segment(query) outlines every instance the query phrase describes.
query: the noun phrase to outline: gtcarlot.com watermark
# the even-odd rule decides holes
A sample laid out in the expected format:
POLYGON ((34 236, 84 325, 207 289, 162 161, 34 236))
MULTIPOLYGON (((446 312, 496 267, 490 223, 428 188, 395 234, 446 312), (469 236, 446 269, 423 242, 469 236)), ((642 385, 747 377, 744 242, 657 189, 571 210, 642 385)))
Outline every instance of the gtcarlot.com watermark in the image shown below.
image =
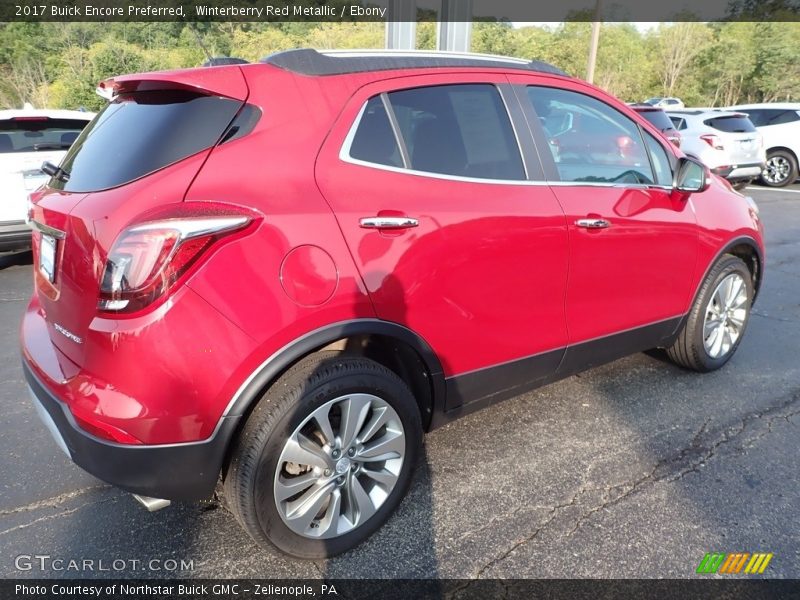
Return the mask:
POLYGON ((15 557, 14 562, 15 568, 19 571, 50 572, 169 572, 185 572, 194 570, 194 563, 192 559, 153 558, 147 559, 125 558, 82 558, 78 559, 58 557, 47 554, 22 554, 15 557))

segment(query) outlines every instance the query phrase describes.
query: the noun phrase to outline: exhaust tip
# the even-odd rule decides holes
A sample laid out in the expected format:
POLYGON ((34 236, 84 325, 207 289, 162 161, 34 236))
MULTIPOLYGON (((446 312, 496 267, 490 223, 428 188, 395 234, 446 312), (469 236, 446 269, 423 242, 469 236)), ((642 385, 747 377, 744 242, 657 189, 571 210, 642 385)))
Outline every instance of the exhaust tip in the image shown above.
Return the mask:
POLYGON ((136 494, 132 494, 135 499, 150 512, 154 512, 165 508, 172 504, 170 500, 147 497, 136 494))

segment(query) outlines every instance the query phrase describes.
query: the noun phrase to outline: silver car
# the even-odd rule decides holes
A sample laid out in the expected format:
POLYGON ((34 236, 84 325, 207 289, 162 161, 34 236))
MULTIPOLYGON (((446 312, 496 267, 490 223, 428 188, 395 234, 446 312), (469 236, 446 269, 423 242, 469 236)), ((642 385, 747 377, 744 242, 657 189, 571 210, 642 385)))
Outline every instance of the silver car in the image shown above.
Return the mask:
POLYGON ((77 111, 36 109, 28 108, 21 110, 0 110, 0 252, 25 248, 31 245, 31 233, 26 223, 28 195, 50 178, 41 169, 43 162, 47 161, 58 164, 86 125, 95 117, 94 113, 77 111))
POLYGON ((712 172, 725 178, 737 189, 742 188, 761 175, 766 159, 766 154, 762 137, 745 113, 705 109, 691 109, 687 110, 671 110, 666 112, 681 135, 681 149, 689 156, 695 157, 707 165, 712 172))

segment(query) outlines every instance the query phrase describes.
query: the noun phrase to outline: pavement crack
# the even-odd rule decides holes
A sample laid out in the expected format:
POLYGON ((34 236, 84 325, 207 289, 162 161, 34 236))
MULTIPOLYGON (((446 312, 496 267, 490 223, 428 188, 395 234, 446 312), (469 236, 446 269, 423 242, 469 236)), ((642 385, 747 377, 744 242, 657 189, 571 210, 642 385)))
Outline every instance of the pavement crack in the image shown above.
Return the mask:
POLYGON ((312 560, 311 564, 314 569, 319 575, 321 579, 325 579, 326 575, 323 567, 320 565, 320 561, 316 561, 312 560))
MULTIPOLYGON (((50 515, 43 516, 26 523, 21 524, 2 531, 0 531, 0 536, 33 526, 34 525, 41 522, 64 517, 74 513, 87 505, 84 504, 70 509, 66 509, 60 512, 50 515)), ((107 498, 98 502, 98 504, 115 501, 116 502, 120 497, 110 497, 112 498, 107 498)))
MULTIPOLYGON (((576 533, 581 526, 595 514, 616 505, 645 488, 663 482, 669 483, 677 481, 693 472, 699 472, 700 468, 717 455, 720 448, 738 439, 749 429, 753 429, 756 423, 763 422, 763 430, 758 432, 747 440, 752 444, 771 433, 774 421, 781 420, 794 424, 790 417, 800 414, 800 410, 787 410, 800 401, 800 388, 783 397, 787 399, 776 405, 745 414, 736 421, 715 430, 709 428, 712 419, 706 419, 687 445, 666 458, 657 461, 650 471, 637 479, 603 487, 582 486, 569 501, 550 508, 548 517, 530 534, 517 540, 509 547, 479 568, 472 578, 480 579, 493 567, 506 559, 521 547, 535 539, 568 509, 580 504, 581 497, 593 492, 602 492, 600 503, 585 510, 576 518, 571 528, 563 537, 569 537, 576 533)), ((512 517, 524 507, 518 507, 506 517, 512 517)), ((492 524, 487 525, 474 531, 479 531, 492 524)), ((453 591, 458 591, 468 584, 453 591)))
POLYGON ((55 507, 67 501, 93 491, 108 489, 112 487, 107 485, 96 485, 68 492, 49 498, 37 501, 26 505, 0 511, 0 516, 6 516, 22 512, 26 512, 46 508, 50 508, 55 507))
POLYGON ((582 486, 580 490, 573 496, 571 500, 565 503, 557 505, 551 508, 548 518, 541 524, 529 535, 515 541, 515 543, 498 556, 492 559, 485 564, 473 575, 472 579, 480 579, 486 571, 505 559, 509 556, 518 548, 534 539, 551 523, 557 518, 559 511, 563 510, 575 505, 579 497, 585 493, 585 487, 582 486))
POLYGON ((780 322, 791 323, 796 323, 797 321, 796 319, 792 319, 770 315, 756 311, 751 311, 751 314, 760 317, 780 322))

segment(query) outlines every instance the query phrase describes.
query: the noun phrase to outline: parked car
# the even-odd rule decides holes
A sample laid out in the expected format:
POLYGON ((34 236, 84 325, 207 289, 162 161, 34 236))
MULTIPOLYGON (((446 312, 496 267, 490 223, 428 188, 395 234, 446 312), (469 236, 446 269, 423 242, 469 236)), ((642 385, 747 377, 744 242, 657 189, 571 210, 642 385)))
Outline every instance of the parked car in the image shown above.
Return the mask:
POLYGON ((59 162, 82 130, 94 117, 93 113, 74 111, 25 109, 21 110, 0 110, 0 252, 31 247, 31 234, 26 222, 28 206, 28 194, 50 178, 40 169, 44 161, 59 162))
POLYGON ((644 100, 644 104, 662 108, 666 110, 682 109, 685 108, 684 102, 678 98, 672 97, 655 97, 644 100))
POLYGON ((713 173, 725 178, 737 189, 742 189, 762 173, 766 159, 762 136, 744 113, 704 109, 681 110, 667 113, 682 136, 682 149, 687 155, 698 159, 708 166, 713 173))
POLYGON ((473 55, 291 50, 253 64, 120 76, 100 84, 112 98, 33 199, 35 289, 20 328, 24 370, 34 403, 61 448, 90 474, 134 493, 150 508, 211 496, 220 477, 226 504, 256 542, 302 558, 332 556, 362 542, 388 519, 407 490, 425 432, 485 406, 633 352, 662 347, 677 365, 703 372, 721 368, 739 347, 763 274, 763 240, 757 206, 668 143, 650 123, 610 95, 545 63, 473 55))
POLYGON ((672 121, 662 108, 657 107, 642 103, 640 104, 633 104, 629 106, 662 132, 667 139, 677 147, 681 146, 681 138, 680 134, 675 127, 672 121))
POLYGON ((761 182, 772 187, 783 187, 795 182, 798 178, 798 156, 800 156, 800 103, 765 103, 735 106, 730 109, 746 113, 758 131, 762 134, 766 151, 766 164, 760 178, 761 182))

